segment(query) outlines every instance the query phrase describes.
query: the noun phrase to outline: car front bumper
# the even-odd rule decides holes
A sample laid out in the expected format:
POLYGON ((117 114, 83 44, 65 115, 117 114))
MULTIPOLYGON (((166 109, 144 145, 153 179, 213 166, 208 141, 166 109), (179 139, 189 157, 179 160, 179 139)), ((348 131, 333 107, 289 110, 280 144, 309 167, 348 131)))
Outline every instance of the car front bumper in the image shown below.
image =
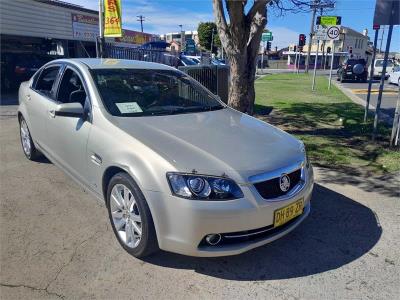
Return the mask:
POLYGON ((149 204, 152 213, 160 248, 164 250, 191 256, 211 257, 233 255, 239 254, 273 241, 287 234, 300 224, 309 214, 311 206, 310 201, 314 183, 312 167, 305 169, 305 183, 301 190, 290 197, 280 201, 266 200, 261 197, 253 185, 240 186, 245 196, 240 199, 224 201, 204 201, 190 200, 159 192, 145 191, 145 196, 149 204), (279 227, 273 229, 274 217, 274 211, 300 199, 304 199, 304 209, 301 215, 279 227), (232 233, 238 234, 242 232, 245 234, 249 232, 259 232, 255 238, 245 238, 233 243, 223 243, 213 246, 204 243, 205 235, 218 233, 222 235, 232 233))

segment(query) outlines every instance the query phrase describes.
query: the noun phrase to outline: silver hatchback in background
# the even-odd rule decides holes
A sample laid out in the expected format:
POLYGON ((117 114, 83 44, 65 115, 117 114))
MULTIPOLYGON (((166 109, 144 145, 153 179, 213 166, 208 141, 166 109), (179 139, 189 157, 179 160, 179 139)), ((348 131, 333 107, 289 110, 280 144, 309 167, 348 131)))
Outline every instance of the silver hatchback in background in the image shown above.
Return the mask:
POLYGON ((155 63, 107 59, 66 59, 52 61, 44 66, 27 82, 22 83, 19 92, 19 107, 18 111, 22 148, 27 158, 33 160, 41 153, 97 197, 105 200, 113 230, 123 248, 136 257, 143 257, 160 249, 192 256, 220 256, 238 254, 273 241, 294 229, 310 213, 310 200, 314 182, 312 168, 307 158, 303 143, 286 133, 268 124, 229 108, 200 84, 185 74, 171 67, 155 63))

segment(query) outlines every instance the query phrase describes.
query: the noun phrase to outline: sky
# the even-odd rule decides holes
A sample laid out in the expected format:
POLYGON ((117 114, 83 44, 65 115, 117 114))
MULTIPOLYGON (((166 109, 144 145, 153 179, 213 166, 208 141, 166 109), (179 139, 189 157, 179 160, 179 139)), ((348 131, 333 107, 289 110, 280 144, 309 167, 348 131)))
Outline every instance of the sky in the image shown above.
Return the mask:
MULTIPOLYGON (((123 21, 123 28, 140 31, 140 24, 137 20, 137 15, 141 15, 145 16, 144 29, 145 32, 160 34, 179 31, 179 25, 182 24, 184 30, 196 30, 199 22, 213 21, 212 0, 122 0, 123 21)), ((311 12, 301 13, 287 13, 282 16, 272 9, 268 9, 268 21, 267 28, 273 32, 274 40, 271 47, 283 48, 296 41, 300 32, 308 35, 310 28, 311 16, 311 12)), ((336 8, 325 14, 342 16, 342 25, 352 28, 360 32, 367 28, 369 32, 370 40, 373 41, 374 35, 372 28, 372 24, 376 0, 336 0, 336 8)), ((394 27, 390 51, 400 52, 400 26, 394 27)), ((80 5, 84 7, 97 10, 98 6, 98 0, 64 0, 64 1, 80 5)), ((385 47, 388 29, 386 26, 382 44, 382 51, 385 47)), ((381 29, 379 34, 378 45, 379 47, 383 29, 381 29)))

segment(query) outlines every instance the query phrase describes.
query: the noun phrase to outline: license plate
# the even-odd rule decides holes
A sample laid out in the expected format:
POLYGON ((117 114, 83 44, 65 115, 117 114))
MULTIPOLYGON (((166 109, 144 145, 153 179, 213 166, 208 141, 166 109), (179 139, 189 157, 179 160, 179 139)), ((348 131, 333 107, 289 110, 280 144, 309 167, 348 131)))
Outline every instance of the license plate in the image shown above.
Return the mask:
POLYGON ((292 219, 302 214, 303 213, 304 205, 304 199, 302 198, 291 204, 287 206, 277 210, 274 213, 274 227, 277 227, 282 225, 286 223, 292 219))

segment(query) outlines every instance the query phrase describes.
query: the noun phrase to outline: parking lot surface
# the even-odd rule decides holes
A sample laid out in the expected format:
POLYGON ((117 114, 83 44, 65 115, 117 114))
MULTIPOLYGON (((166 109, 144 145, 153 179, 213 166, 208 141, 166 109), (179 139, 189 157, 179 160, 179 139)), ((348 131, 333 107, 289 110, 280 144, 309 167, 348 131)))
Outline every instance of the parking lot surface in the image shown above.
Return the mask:
POLYGON ((312 201, 312 211, 308 219, 294 231, 282 239, 239 256, 216 258, 193 258, 162 252, 143 260, 137 259, 126 253, 119 245, 113 234, 104 205, 83 190, 44 157, 38 162, 28 162, 20 149, 17 120, 14 114, 8 111, 0 116, 0 232, 1 258, 0 299, 141 299, 146 298, 157 299, 217 299, 396 299, 400 293, 400 204, 398 191, 399 183, 396 178, 383 176, 379 178, 357 174, 351 176, 327 170, 316 169, 316 185, 312 201))

